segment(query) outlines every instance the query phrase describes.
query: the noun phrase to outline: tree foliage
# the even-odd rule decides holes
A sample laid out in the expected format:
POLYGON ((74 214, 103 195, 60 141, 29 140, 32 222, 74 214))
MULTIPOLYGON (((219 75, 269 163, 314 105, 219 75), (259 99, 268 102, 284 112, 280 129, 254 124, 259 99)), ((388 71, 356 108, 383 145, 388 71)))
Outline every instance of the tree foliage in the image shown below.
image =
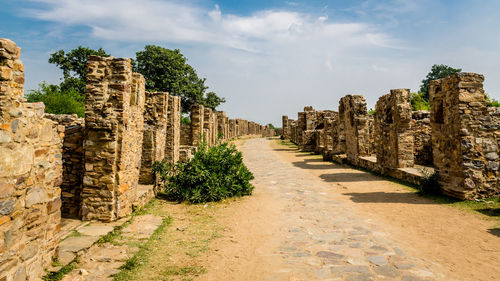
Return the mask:
POLYGON ((220 104, 225 102, 224 98, 219 97, 213 92, 206 93, 207 88, 205 85, 206 78, 199 78, 194 68, 186 62, 188 61, 178 49, 173 50, 153 45, 146 45, 144 49, 136 53, 136 59, 134 65, 134 71, 141 73, 146 78, 146 89, 150 91, 165 91, 181 97, 182 112, 189 112, 193 104, 201 104, 214 109, 220 104))
POLYGON ((86 76, 86 70, 87 58, 89 55, 110 56, 101 48, 95 50, 85 47, 80 46, 66 53, 64 50, 59 50, 51 54, 48 62, 57 65, 63 72, 60 85, 48 84, 46 82, 40 83, 38 89, 30 91, 27 96, 28 101, 33 102, 44 102, 45 106, 45 112, 57 114, 76 114, 80 117, 84 116, 85 109, 84 102, 85 98, 86 76))
POLYGON ((415 110, 430 110, 430 106, 429 101, 425 99, 423 93, 410 93, 410 97, 412 109, 415 110))
POLYGON ((461 69, 456 69, 449 66, 443 64, 439 65, 436 64, 431 67, 431 71, 427 74, 426 78, 422 81, 419 92, 423 94, 423 98, 427 101, 429 101, 429 95, 428 88, 430 81, 443 78, 462 71, 461 69))
POLYGON ((485 93, 485 99, 488 107, 500 107, 500 102, 497 100, 491 97, 490 96, 488 93, 485 93))
POLYGON ((44 82, 39 84, 39 88, 36 90, 31 90, 27 97, 28 102, 43 102, 45 105, 45 113, 62 114, 76 114, 80 117, 84 116, 85 109, 84 104, 84 96, 79 93, 74 89, 62 90, 60 86, 56 85, 50 84, 44 82))

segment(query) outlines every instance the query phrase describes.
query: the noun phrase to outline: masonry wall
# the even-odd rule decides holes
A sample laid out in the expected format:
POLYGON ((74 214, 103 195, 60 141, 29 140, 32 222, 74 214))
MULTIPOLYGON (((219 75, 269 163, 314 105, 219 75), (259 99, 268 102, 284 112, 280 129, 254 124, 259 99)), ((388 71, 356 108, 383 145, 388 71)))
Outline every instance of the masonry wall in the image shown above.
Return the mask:
POLYGON ((223 140, 226 140, 228 135, 226 131, 227 126, 226 122, 227 116, 226 118, 226 113, 222 111, 218 111, 216 112, 217 118, 217 135, 220 135, 223 140))
POLYGON ((358 157, 363 156, 367 156, 371 154, 370 150, 369 119, 368 113, 366 107, 366 102, 363 96, 359 95, 348 95, 340 99, 339 110, 340 129, 339 142, 340 150, 342 150, 343 142, 345 136, 345 150, 348 161, 354 164, 358 163, 358 157))
POLYGON ((415 164, 427 166, 432 166, 433 162, 432 155, 432 148, 430 118, 430 111, 412 111, 412 121, 411 128, 413 132, 414 138, 414 160, 415 164))
POLYGON ((113 221, 128 214, 132 211, 132 204, 136 196, 142 150, 142 142, 143 116, 145 97, 145 81, 141 74, 132 73, 129 59, 89 56, 87 62, 87 82, 85 106, 85 139, 84 143, 85 157, 85 171, 82 198, 82 215, 85 220, 113 221))
POLYGON ((392 169, 413 167, 414 163, 414 135, 411 129, 412 119, 412 110, 410 100, 410 89, 393 89, 390 93, 379 98, 376 104, 374 117, 375 139, 377 162, 382 168, 392 169))
POLYGON ((21 49, 12 41, 0 38, 0 280, 38 280, 55 255, 60 227, 61 211, 60 186, 62 182, 62 138, 64 134, 64 127, 51 120, 44 118, 44 103, 27 103, 24 97, 24 67, 20 59, 21 49))
POLYGON ((44 117, 54 121, 65 128, 64 133, 62 153, 63 171, 61 189, 61 197, 62 203, 61 212, 63 217, 80 218, 81 216, 81 194, 83 186, 84 162, 83 142, 84 134, 84 119, 80 118, 76 115, 52 114, 44 114, 44 117))
POLYGON ((498 120, 486 106, 483 86, 484 76, 473 73, 458 73, 443 79, 432 81, 429 86, 429 91, 431 107, 431 116, 433 160, 440 184, 443 192, 454 197, 469 199, 483 197, 498 196, 500 192, 498 181, 498 138, 497 133, 499 126, 498 120))
POLYGON ((180 155, 179 148, 180 150, 181 140, 181 96, 168 96, 168 105, 167 124, 166 135, 165 156, 165 160, 170 163, 174 163, 179 161, 180 155))
POLYGON ((204 123, 205 125, 204 118, 204 113, 205 109, 204 106, 200 105, 193 105, 191 109, 190 117, 191 121, 191 135, 192 145, 198 147, 200 144, 201 138, 204 133, 204 123))

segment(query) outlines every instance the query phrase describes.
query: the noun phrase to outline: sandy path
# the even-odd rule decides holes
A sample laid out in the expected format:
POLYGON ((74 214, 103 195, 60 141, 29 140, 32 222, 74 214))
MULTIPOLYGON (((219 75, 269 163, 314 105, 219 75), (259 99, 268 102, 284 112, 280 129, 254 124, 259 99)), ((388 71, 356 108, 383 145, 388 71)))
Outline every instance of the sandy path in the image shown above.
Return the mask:
POLYGON ((242 147, 246 163, 256 177, 254 184, 256 188, 253 196, 244 198, 236 204, 229 204, 220 211, 218 222, 226 227, 223 237, 214 241, 210 247, 214 250, 206 260, 207 273, 200 276, 202 280, 441 280, 498 280, 500 264, 500 238, 487 232, 493 222, 482 220, 479 216, 441 205, 409 193, 402 186, 360 171, 322 161, 316 157, 297 153, 266 139, 252 139, 246 141, 242 147))

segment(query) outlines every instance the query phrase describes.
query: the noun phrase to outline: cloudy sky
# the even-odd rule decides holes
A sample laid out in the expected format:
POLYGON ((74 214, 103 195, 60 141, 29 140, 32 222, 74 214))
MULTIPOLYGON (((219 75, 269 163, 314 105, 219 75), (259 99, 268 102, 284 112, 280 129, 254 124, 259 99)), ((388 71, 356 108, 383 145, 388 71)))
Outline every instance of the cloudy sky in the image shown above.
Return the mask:
POLYGON ((51 52, 60 49, 69 50, 81 45, 95 48, 102 47, 115 57, 135 57, 135 52, 142 50, 145 44, 156 44, 170 49, 179 48, 202 77, 206 77, 211 90, 226 98, 227 102, 219 109, 227 111, 230 117, 240 117, 259 122, 280 125, 281 115, 286 114, 293 119, 306 104, 319 109, 337 109, 339 99, 346 94, 363 94, 372 108, 379 96, 395 88, 409 88, 415 92, 433 64, 444 64, 485 75, 485 89, 492 96, 500 100, 500 1, 496 0, 414 0, 389 0, 289 1, 267 0, 240 1, 186 0, 182 1, 158 0, 0 0, 0 36, 15 41, 23 50, 22 57, 26 70, 26 90, 33 89, 42 81, 58 83, 62 73, 47 61, 51 52))

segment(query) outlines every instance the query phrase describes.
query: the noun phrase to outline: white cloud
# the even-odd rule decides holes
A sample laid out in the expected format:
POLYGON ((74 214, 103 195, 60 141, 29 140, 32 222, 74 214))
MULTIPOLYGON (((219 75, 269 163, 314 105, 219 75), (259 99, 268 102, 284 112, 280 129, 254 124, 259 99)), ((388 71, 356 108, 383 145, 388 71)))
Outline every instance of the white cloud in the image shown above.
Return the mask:
MULTIPOLYGON (((392 80, 403 77, 400 65, 386 65, 387 51, 398 52, 406 50, 402 43, 373 25, 365 22, 340 22, 328 17, 285 10, 263 10, 247 16, 227 14, 217 5, 211 9, 205 9, 187 3, 150 0, 139 1, 133 0, 70 0, 66 1, 46 0, 36 0, 45 4, 46 8, 28 11, 30 15, 39 19, 58 23, 62 26, 89 26, 93 35, 101 40, 131 42, 154 42, 177 43, 189 46, 186 54, 202 76, 206 76, 209 86, 228 101, 222 108, 232 117, 239 116, 261 122, 278 122, 280 114, 289 114, 291 119, 306 103, 324 109, 335 109, 341 96, 354 92, 377 95, 388 90, 392 80)), ((369 102, 374 102, 374 98, 369 98, 369 102)), ((403 81, 412 81, 404 77, 403 81)))

